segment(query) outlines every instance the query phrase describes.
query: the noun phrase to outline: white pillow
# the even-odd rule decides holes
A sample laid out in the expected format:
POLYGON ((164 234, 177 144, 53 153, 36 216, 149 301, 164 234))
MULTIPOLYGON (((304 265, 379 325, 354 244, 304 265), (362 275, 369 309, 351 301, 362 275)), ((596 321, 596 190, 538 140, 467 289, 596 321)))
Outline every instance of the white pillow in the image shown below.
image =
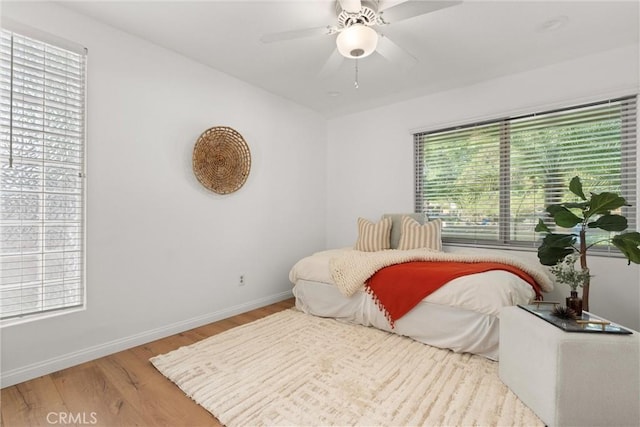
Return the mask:
POLYGON ((392 222, 390 218, 386 218, 374 224, 373 222, 363 218, 358 218, 358 237, 355 248, 357 250, 370 252, 384 250, 390 248, 390 234, 392 222))
POLYGON ((427 248, 442 251, 441 229, 442 225, 442 221, 438 219, 421 224, 416 221, 411 217, 405 216, 402 221, 401 237, 398 246, 398 250, 405 250, 423 248, 427 248))

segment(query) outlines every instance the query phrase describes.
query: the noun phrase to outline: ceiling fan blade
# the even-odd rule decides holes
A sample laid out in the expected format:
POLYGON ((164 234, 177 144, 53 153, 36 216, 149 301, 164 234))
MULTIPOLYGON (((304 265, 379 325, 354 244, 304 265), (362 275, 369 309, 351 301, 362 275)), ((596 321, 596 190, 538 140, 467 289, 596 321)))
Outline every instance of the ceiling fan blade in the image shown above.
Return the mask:
POLYGON ((334 34, 336 31, 335 27, 329 26, 324 27, 312 28, 299 30, 295 30, 283 32, 275 33, 268 34, 261 36, 260 41, 263 43, 270 43, 303 38, 311 37, 334 34))
POLYGON ((360 0, 339 0, 339 2, 343 10, 350 13, 359 13, 362 7, 361 2, 360 0))
POLYGON ((383 57, 401 68, 410 68, 418 63, 418 59, 405 50, 400 47, 383 34, 380 34, 376 50, 383 57))
POLYGON ((342 63, 344 58, 339 52, 336 47, 331 55, 327 60, 320 71, 319 74, 320 77, 326 77, 336 72, 342 63))
POLYGON ((388 23, 393 23, 432 12, 445 8, 457 5, 462 3, 462 1, 452 1, 442 0, 438 1, 410 0, 392 6, 387 9, 383 9, 379 13, 384 21, 388 23))

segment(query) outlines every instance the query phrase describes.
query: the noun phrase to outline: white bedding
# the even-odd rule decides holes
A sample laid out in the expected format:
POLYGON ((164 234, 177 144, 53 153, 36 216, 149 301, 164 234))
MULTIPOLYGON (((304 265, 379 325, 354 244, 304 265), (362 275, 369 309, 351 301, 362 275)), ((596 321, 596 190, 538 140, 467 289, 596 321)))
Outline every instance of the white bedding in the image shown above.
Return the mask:
POLYGON ((299 280, 293 288, 293 293, 296 298, 296 307, 306 313, 321 317, 328 317, 351 323, 374 327, 408 337, 436 347, 450 349, 456 352, 467 352, 484 356, 497 361, 498 355, 499 322, 498 317, 458 308, 431 303, 425 299, 404 316, 396 321, 394 329, 391 328, 387 319, 377 306, 370 295, 361 291, 348 298, 340 294, 334 286, 326 283, 299 280))
POLYGON ((529 284, 512 273, 498 270, 461 277, 451 281, 424 299, 406 315, 396 321, 393 329, 370 295, 361 289, 349 297, 344 296, 335 285, 329 265, 331 260, 340 257, 353 249, 345 248, 319 252, 297 262, 290 271, 289 278, 295 285, 293 291, 296 298, 296 306, 304 312, 323 317, 330 317, 353 323, 374 327, 410 337, 424 343, 458 352, 469 352, 497 360, 498 355, 499 313, 502 307, 519 304, 527 304, 535 298, 535 293, 529 284))

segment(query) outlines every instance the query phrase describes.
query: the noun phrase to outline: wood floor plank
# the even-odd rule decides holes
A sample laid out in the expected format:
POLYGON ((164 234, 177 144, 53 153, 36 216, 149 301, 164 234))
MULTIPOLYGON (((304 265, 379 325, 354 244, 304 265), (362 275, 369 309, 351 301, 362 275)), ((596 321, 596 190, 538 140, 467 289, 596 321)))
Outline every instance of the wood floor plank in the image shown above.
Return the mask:
POLYGON ((83 421, 94 421, 93 425, 106 426, 141 426, 147 424, 137 409, 128 403, 94 361, 83 365, 52 374, 53 380, 60 394, 71 414, 75 416, 81 415, 83 421))
POLYGON ((209 324, 67 369, 13 386, 1 390, 1 425, 9 427, 20 427, 60 425, 137 426, 220 426, 219 421, 203 408, 195 403, 170 381, 157 371, 149 361, 151 357, 162 354, 294 306, 294 299, 287 300, 209 324), (66 417, 66 423, 61 422, 60 417, 66 417))
POLYGON ((2 425, 7 426, 39 426, 50 425, 59 419, 57 414, 64 413, 68 413, 69 409, 65 404, 53 382, 51 376, 43 376, 30 381, 2 389, 1 395, 2 401, 2 425))
POLYGON ((195 342, 195 341, 181 334, 177 334, 169 337, 158 340, 145 344, 147 346, 153 350, 157 354, 162 354, 178 348, 184 346, 189 345, 195 342))
POLYGON ((207 411, 189 399, 184 399, 184 395, 181 390, 163 376, 159 375, 153 366, 146 360, 142 360, 130 351, 125 351, 97 360, 96 363, 118 391, 122 397, 142 415, 146 425, 163 426, 172 426, 177 416, 187 425, 196 425, 200 426, 219 425, 216 419, 207 411))

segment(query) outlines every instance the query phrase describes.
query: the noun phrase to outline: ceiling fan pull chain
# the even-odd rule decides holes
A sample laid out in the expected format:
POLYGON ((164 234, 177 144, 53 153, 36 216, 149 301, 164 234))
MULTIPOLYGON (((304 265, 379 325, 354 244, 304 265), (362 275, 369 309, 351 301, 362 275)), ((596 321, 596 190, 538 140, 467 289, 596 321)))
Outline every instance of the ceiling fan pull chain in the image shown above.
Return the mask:
POLYGON ((359 89, 358 74, 358 60, 356 57, 355 62, 355 80, 354 85, 356 89, 359 89))

